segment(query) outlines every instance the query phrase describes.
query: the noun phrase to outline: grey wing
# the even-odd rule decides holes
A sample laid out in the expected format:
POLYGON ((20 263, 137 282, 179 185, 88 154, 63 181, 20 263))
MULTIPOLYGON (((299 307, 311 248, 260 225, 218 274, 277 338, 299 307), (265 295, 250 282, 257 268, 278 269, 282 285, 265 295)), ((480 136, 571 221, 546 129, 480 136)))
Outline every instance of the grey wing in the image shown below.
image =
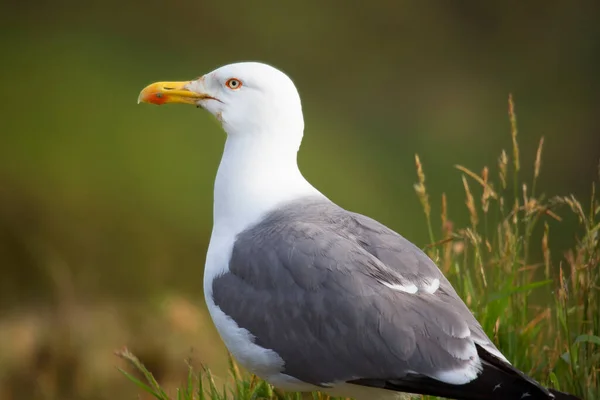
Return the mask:
POLYGON ((409 374, 423 375, 454 384, 465 383, 475 378, 481 367, 473 335, 473 329, 487 340, 475 319, 431 260, 417 248, 399 235, 370 219, 338 209, 315 209, 296 214, 283 212, 269 216, 266 221, 239 235, 232 253, 229 272, 216 279, 213 284, 213 294, 216 304, 239 325, 253 334, 258 345, 275 351, 285 362, 283 372, 305 382, 320 385, 359 379, 400 378, 409 374), (433 293, 419 290, 415 292, 396 290, 394 285, 420 285, 421 281, 431 283, 431 279, 439 279, 439 288, 433 293))
POLYGON ((456 310, 468 325, 473 341, 495 356, 508 363, 508 361, 487 336, 478 322, 456 292, 450 283, 435 264, 423 251, 400 235, 378 222, 368 217, 355 213, 351 213, 356 224, 355 229, 359 230, 367 250, 386 265, 415 282, 430 283, 432 278, 439 279, 440 285, 436 294, 456 310))

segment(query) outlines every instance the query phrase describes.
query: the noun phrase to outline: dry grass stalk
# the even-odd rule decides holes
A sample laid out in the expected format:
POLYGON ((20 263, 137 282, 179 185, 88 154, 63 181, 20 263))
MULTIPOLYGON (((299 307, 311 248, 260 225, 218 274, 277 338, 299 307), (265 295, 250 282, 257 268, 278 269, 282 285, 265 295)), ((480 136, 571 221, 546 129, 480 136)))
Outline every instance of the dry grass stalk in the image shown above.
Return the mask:
POLYGON ((507 173, 508 157, 505 150, 502 150, 501 154, 498 160, 499 174, 499 176, 501 183, 503 189, 506 189, 507 185, 507 173))
POLYGON ((561 303, 566 303, 567 297, 567 288, 564 276, 564 273, 562 265, 560 265, 559 270, 559 281, 558 298, 561 303))
POLYGON ((472 243, 475 253, 475 257, 479 270, 482 279, 483 287, 487 287, 487 280, 484 268, 483 261, 480 251, 480 246, 478 245, 482 242, 482 238, 476 231, 475 227, 471 228, 467 228, 462 231, 462 235, 466 238, 472 243))
POLYGON ((493 249, 491 244, 488 239, 485 239, 485 244, 487 249, 489 253, 492 253, 493 249))
POLYGON ((429 217, 431 212, 431 207, 428 199, 428 195, 426 191, 425 182, 425 176, 423 171, 422 164, 418 155, 415 155, 415 162, 417 170, 418 183, 414 184, 414 188, 418 196, 427 217, 429 217))
MULTIPOLYGON (((417 171, 418 183, 414 184, 414 188, 421 203, 426 217, 427 226, 429 235, 430 242, 433 243, 436 241, 431 222, 431 207, 429 202, 429 198, 426 190, 425 181, 425 173, 424 175, 422 164, 418 155, 415 153, 415 162, 417 171)), ((433 252, 431 255, 429 256, 434 256, 433 252)))
POLYGON ((441 218, 442 230, 444 238, 446 238, 449 230, 448 223, 448 222, 447 199, 446 194, 442 192, 441 211, 441 218))
POLYGON ((564 204, 568 205, 571 209, 578 217, 580 223, 587 225, 587 216, 582 207, 580 202, 572 195, 568 196, 558 196, 553 199, 553 202, 560 204, 564 204))
POLYGON ((482 205, 482 209, 485 214, 487 214, 489 207, 489 203, 490 197, 495 197, 495 194, 488 183, 488 179, 489 171, 486 165, 482 171, 483 188, 482 199, 481 198, 482 205))
POLYGON ((542 248, 545 270, 545 276, 546 278, 550 277, 550 273, 551 257, 549 245, 549 227, 548 223, 544 223, 544 233, 542 239, 542 248))
POLYGON ((525 212, 525 216, 529 216, 536 213, 545 213, 546 209, 538 204, 538 201, 532 196, 528 195, 528 188, 526 183, 523 183, 522 188, 523 198, 524 202, 523 209, 525 212))
POLYGON ((478 182, 483 188, 489 192, 489 197, 496 198, 498 197, 492 186, 488 182, 488 178, 487 173, 488 175, 487 167, 484 167, 484 171, 482 171, 482 176, 477 175, 477 174, 465 167, 461 165, 455 165, 455 168, 466 174, 478 182), (483 176, 484 172, 486 175, 485 180, 483 176))
POLYGON ((520 171, 519 150, 517 138, 518 133, 516 115, 514 107, 514 103, 512 93, 509 96, 509 115, 511 127, 511 133, 513 148, 513 159, 515 171, 516 172, 520 171))
POLYGON ((453 247, 452 238, 453 228, 452 223, 448 220, 447 199, 446 195, 444 192, 442 195, 442 208, 441 215, 442 229, 443 241, 445 241, 443 249, 442 260, 442 269, 445 274, 450 270, 452 263, 452 251, 453 247))
POLYGON ((465 176, 463 174, 462 179, 466 195, 466 201, 465 203, 469 211, 471 224, 474 230, 475 229, 479 221, 478 215, 476 209, 474 199, 468 183, 465 176))
POLYGON ((542 153, 544 142, 544 137, 541 137, 536 154, 536 157, 534 165, 534 179, 537 179, 539 176, 541 168, 541 161, 542 153))

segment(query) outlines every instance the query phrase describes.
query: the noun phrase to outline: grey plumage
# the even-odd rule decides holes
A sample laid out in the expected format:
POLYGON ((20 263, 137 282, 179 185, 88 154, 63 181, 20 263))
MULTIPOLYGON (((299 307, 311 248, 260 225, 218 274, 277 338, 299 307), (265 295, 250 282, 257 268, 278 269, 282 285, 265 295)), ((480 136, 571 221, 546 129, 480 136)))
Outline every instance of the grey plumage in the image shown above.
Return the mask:
POLYGON ((478 323, 433 262, 418 248, 396 233, 371 219, 345 210, 325 200, 304 199, 295 201, 269 214, 262 222, 238 235, 231 257, 230 272, 213 281, 213 296, 216 304, 240 326, 249 330, 256 338, 256 344, 273 350, 285 360, 285 373, 307 382, 318 385, 367 377, 402 377, 410 371, 434 377, 437 372, 463 368, 476 357, 471 332, 491 347, 478 323), (381 282, 402 284, 427 281, 433 278, 440 279, 440 287, 435 294, 405 293, 387 288, 381 282))

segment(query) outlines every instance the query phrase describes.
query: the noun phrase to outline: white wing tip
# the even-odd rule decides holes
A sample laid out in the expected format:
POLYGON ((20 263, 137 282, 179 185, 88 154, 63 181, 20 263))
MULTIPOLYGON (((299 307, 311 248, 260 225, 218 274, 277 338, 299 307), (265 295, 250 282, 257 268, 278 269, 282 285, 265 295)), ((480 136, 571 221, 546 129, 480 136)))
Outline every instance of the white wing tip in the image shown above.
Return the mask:
POLYGON ((402 284, 398 284, 381 281, 379 282, 391 289, 411 294, 415 294, 421 290, 426 293, 433 294, 439 289, 440 285, 440 281, 437 277, 433 279, 425 282, 421 287, 417 287, 414 283, 402 284))
POLYGON ((433 375, 432 377, 446 383, 456 385, 460 385, 468 383, 477 378, 480 373, 482 369, 481 364, 479 358, 475 358, 469 362, 465 367, 461 368, 444 371, 440 371, 433 375))
POLYGON ((437 278, 433 279, 428 285, 424 286, 424 291, 430 294, 434 294, 439 288, 440 286, 440 280, 437 278))
POLYGON ((397 284, 393 284, 385 282, 380 282, 389 288, 394 290, 401 291, 407 293, 413 294, 417 293, 418 289, 418 287, 412 283, 407 285, 397 284))

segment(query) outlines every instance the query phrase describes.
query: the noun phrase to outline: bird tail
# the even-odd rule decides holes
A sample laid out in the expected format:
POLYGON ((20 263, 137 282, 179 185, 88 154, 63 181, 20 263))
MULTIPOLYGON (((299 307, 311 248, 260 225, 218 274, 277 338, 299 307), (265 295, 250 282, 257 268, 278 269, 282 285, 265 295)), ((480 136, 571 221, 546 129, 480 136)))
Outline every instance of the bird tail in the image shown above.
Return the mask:
POLYGON ((429 395, 461 400, 582 400, 576 396, 545 388, 508 363, 491 354, 481 347, 477 346, 479 356, 482 362, 483 370, 477 378, 470 382, 463 385, 454 385, 442 382, 438 380, 423 376, 407 376, 401 379, 379 380, 362 379, 350 382, 357 384, 374 387, 378 387, 400 392, 429 395))

